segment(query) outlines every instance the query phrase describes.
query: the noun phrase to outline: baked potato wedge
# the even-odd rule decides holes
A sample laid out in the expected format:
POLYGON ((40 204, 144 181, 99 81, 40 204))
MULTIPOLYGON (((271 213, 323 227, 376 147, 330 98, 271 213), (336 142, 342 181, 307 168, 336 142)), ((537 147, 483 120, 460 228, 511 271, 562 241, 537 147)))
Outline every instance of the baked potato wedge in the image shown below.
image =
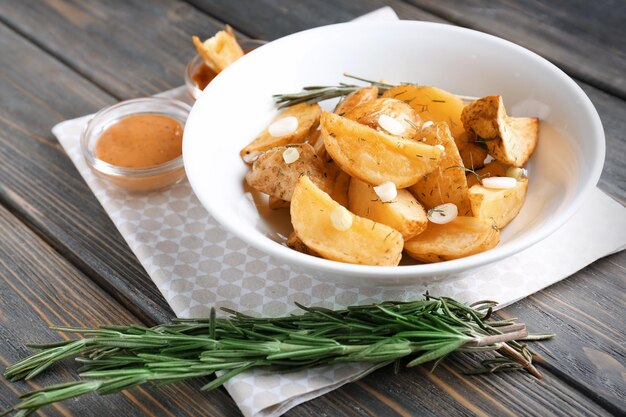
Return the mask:
POLYGON ((240 155, 246 163, 250 161, 249 157, 255 153, 267 150, 274 147, 304 142, 307 138, 318 126, 321 113, 321 107, 317 104, 310 104, 302 103, 288 108, 277 116, 272 123, 276 122, 287 117, 295 117, 298 122, 296 130, 292 133, 277 137, 270 135, 269 126, 261 132, 261 134, 240 151, 240 155))
POLYGON ((231 27, 227 25, 225 30, 217 32, 214 36, 202 42, 199 37, 193 35, 192 40, 197 51, 205 64, 216 74, 220 72, 235 61, 244 55, 244 52, 238 43, 231 27))
POLYGON ((421 126, 421 120, 411 106, 404 102, 396 99, 388 98, 378 98, 355 108, 345 114, 346 118, 350 119, 379 131, 397 136, 401 136, 407 138, 415 138, 421 126), (404 130, 398 134, 393 133, 386 130, 380 124, 379 119, 383 114, 397 121, 404 130))
POLYGON ((330 195, 332 199, 340 204, 348 209, 348 197, 349 189, 351 178, 348 174, 343 171, 339 170, 332 184, 330 195))
POLYGON ((405 102, 411 106, 417 113, 420 118, 425 121, 442 122, 447 123, 458 147, 462 148, 460 138, 464 132, 464 128, 461 122, 461 113, 464 107, 463 101, 453 94, 441 89, 432 86, 400 85, 386 91, 382 97, 394 98, 405 102))
POLYGON ((518 214, 524 203, 529 181, 525 178, 518 179, 515 187, 507 189, 490 189, 478 184, 472 186, 469 190, 469 196, 471 203, 473 213, 475 217, 492 221, 497 228, 501 229, 511 222, 518 214))
POLYGON ((330 196, 314 184, 308 176, 304 175, 299 178, 291 203, 291 218, 295 233, 300 240, 308 247, 327 259, 356 264, 397 266, 402 256, 403 238, 399 232, 387 226, 353 214, 333 200, 330 196), (341 214, 348 227, 337 228, 337 223, 333 221, 334 213, 341 214))
POLYGON ((354 177, 373 185, 378 185, 388 181, 393 182, 397 188, 405 188, 415 183, 424 175, 434 170, 440 163, 442 156, 442 150, 413 140, 391 136, 341 116, 327 112, 323 112, 320 123, 325 146, 328 153, 342 170, 354 177))
POLYGON ((447 124, 443 122, 438 122, 421 131, 424 143, 432 146, 441 145, 446 150, 438 167, 432 172, 423 176, 418 182, 409 188, 418 201, 428 209, 444 203, 454 203, 457 207, 460 216, 471 216, 471 207, 468 192, 467 180, 462 160, 447 124))
POLYGON ((413 238, 405 242, 404 249, 411 257, 423 262, 438 262, 460 258, 483 252, 496 246, 499 241, 499 229, 494 226, 491 220, 472 217, 459 216, 450 222, 445 224, 429 223, 425 231, 413 238))
POLYGON ((407 189, 400 189, 395 200, 388 202, 382 202, 371 185, 365 183, 355 178, 351 178, 348 196, 348 207, 350 211, 359 216, 367 218, 379 223, 385 224, 400 232, 404 239, 409 239, 421 233, 426 227, 428 222, 425 210, 413 195, 407 189))
POLYGON ((379 91, 376 86, 367 86, 359 89, 353 92, 346 96, 343 100, 339 102, 334 111, 337 115, 343 116, 352 110, 369 102, 374 100, 378 97, 379 91))
POLYGON ((475 134, 479 139, 484 141, 490 154, 497 160, 516 167, 522 167, 530 158, 538 142, 539 119, 526 117, 508 117, 501 96, 488 96, 472 102, 464 108, 461 117, 462 123, 467 131, 475 134))
POLYGON ((309 144, 290 145, 289 148, 297 148, 299 155, 298 159, 289 164, 285 162, 283 155, 288 148, 283 146, 273 148, 260 155, 246 175, 245 179, 252 188, 281 200, 290 201, 294 190, 300 176, 307 175, 320 187, 325 190, 330 190, 332 185, 327 176, 324 165, 313 149, 309 144))
POLYGON ((287 246, 299 252, 313 256, 320 257, 320 255, 316 252, 310 248, 306 246, 302 240, 297 236, 295 232, 292 232, 289 236, 286 242, 287 246))

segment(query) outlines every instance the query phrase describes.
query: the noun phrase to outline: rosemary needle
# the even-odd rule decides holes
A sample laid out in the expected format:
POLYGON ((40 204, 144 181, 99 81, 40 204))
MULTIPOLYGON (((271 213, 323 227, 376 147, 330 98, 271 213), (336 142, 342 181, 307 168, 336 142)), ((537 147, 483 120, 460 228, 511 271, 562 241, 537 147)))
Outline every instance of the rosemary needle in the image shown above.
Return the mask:
MULTIPOLYGON (((311 104, 339 97, 343 97, 362 88, 362 85, 358 85, 343 83, 339 83, 339 85, 331 86, 309 86, 303 87, 302 91, 293 93, 284 93, 272 95, 276 104, 279 109, 292 106, 303 103, 311 104)), ((376 81, 344 73, 345 77, 364 82, 377 87, 381 94, 397 85, 391 84, 381 81, 376 81)), ((476 97, 457 95, 463 102, 471 102, 477 99, 476 97)), ((413 85, 413 83, 404 82, 398 85, 413 85)))
POLYGON ((427 294, 425 299, 411 302, 386 302, 337 310, 297 305, 303 310, 303 314, 274 318, 256 318, 227 309, 228 317, 216 317, 214 309, 207 319, 183 319, 149 328, 138 326, 105 326, 94 329, 69 328, 63 327, 55 330, 83 334, 82 338, 32 347, 40 351, 6 369, 3 376, 13 381, 32 378, 63 358, 79 356, 81 380, 42 388, 22 395, 20 402, 0 415, 15 412, 17 417, 26 417, 42 406, 93 392, 108 394, 150 382, 161 384, 214 375, 221 370, 221 375, 204 386, 205 390, 215 389, 240 373, 254 367, 271 366, 278 371, 299 369, 344 362, 369 362, 381 366, 410 357, 407 366, 416 366, 433 360, 437 364, 452 352, 491 352, 493 356, 482 361, 481 367, 469 373, 491 373, 526 369, 535 376, 541 377, 532 364, 532 355, 525 345, 516 341, 543 340, 551 338, 553 334, 529 335, 524 324, 510 320, 498 321, 488 319, 495 304, 491 301, 481 301, 469 306, 446 297, 432 297, 427 294))

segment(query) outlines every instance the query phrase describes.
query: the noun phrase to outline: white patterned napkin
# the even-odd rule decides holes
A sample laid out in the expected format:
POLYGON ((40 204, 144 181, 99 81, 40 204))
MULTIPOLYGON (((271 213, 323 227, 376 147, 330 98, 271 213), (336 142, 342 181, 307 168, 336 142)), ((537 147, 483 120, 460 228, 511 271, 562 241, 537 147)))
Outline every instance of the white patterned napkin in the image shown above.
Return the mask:
MULTIPOLYGON (((593 191, 579 212, 564 226, 548 238, 523 252, 492 265, 458 275, 455 279, 425 287, 407 289, 353 288, 319 281, 309 276, 293 272, 290 267, 249 246, 225 230, 210 217, 193 193, 187 181, 163 191, 145 195, 130 194, 115 188, 93 174, 82 157, 79 140, 81 130, 91 115, 57 124, 52 130, 77 168, 178 317, 207 317, 211 307, 230 307, 246 313, 269 316, 283 315, 295 310, 294 302, 335 308, 393 299, 405 300, 418 298, 427 289, 434 294, 451 296, 462 301, 474 301, 478 299, 494 299, 505 305, 525 297, 570 275, 599 258, 626 248, 626 209, 598 189, 593 191)), ((225 386, 245 416, 268 417, 279 416, 294 406, 359 378, 375 369, 371 364, 347 364, 282 374, 259 370, 241 374, 225 386)), ((189 97, 183 87, 161 94, 189 101, 189 97)), ((385 8, 375 12, 374 18, 398 19, 392 9, 385 8)))

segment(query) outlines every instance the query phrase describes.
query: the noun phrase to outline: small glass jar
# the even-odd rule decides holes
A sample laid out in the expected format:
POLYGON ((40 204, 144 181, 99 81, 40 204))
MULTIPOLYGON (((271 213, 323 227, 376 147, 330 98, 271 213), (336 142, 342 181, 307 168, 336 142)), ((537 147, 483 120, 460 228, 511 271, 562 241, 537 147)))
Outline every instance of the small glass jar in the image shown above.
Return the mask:
POLYGON ((132 168, 114 165, 98 158, 95 151, 96 145, 105 130, 122 119, 130 115, 153 114, 168 116, 178 121, 183 129, 191 107, 179 100, 157 97, 150 97, 124 101, 104 109, 95 114, 82 131, 80 140, 82 153, 89 167, 100 177, 121 188, 131 191, 145 192, 165 188, 181 181, 185 176, 182 155, 157 165, 139 168, 132 168))
MULTIPOLYGON (((200 55, 196 54, 187 64, 184 77, 187 90, 193 99, 197 99, 202 91, 196 82, 195 77, 202 71, 206 71, 205 65, 200 55)), ((246 54, 259 47, 267 43, 268 41, 256 39, 238 39, 239 44, 246 54)), ((212 72, 209 68, 207 72, 212 72)), ((214 73, 212 77, 216 76, 214 73)))

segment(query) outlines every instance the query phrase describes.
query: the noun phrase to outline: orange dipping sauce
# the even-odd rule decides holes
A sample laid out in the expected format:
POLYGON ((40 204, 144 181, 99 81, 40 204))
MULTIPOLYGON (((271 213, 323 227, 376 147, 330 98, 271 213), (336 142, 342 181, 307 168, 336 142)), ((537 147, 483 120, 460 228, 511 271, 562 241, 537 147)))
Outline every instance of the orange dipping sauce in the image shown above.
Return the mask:
POLYGON ((144 168, 161 164, 179 157, 182 153, 182 139, 183 129, 179 121, 171 117, 163 115, 146 113, 126 116, 106 129, 100 136, 95 146, 95 156, 99 159, 113 165, 129 168, 144 168))

